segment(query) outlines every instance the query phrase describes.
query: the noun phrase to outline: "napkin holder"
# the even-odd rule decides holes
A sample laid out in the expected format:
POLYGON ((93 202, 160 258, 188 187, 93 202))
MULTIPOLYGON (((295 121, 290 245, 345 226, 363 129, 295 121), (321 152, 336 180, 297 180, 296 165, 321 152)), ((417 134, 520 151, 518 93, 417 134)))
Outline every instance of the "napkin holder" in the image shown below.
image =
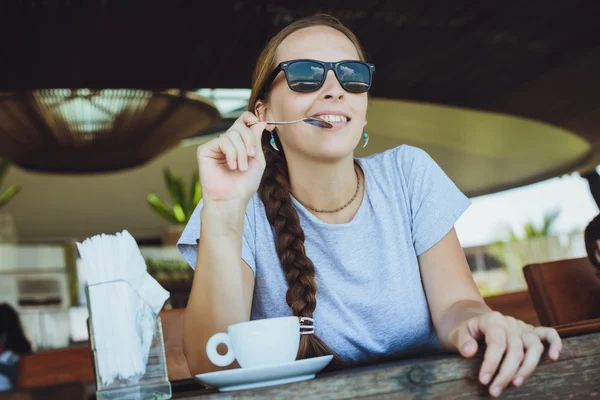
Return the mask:
POLYGON ((97 400, 108 400, 125 399, 129 400, 154 399, 159 400, 172 398, 171 384, 168 379, 162 325, 160 317, 139 295, 137 291, 125 280, 115 280, 102 283, 87 285, 85 289, 89 314, 88 325, 90 344, 94 360, 94 369, 97 387, 96 396, 97 400), (111 348, 106 349, 98 348, 91 319, 93 319, 90 293, 100 287, 109 288, 118 285, 121 289, 125 287, 127 291, 131 291, 132 295, 141 300, 143 311, 149 313, 154 318, 155 331, 151 344, 144 374, 125 379, 116 379, 106 386, 99 372, 98 354, 114 353, 111 348))

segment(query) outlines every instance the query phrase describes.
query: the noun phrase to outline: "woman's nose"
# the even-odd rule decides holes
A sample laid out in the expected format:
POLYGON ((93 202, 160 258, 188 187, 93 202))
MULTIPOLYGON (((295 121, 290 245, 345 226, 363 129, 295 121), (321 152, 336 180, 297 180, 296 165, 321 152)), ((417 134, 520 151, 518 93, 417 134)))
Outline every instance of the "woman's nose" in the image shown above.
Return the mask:
POLYGON ((343 98, 345 93, 344 89, 342 88, 334 73, 331 69, 328 73, 321 89, 321 97, 324 99, 334 99, 339 100, 343 98))

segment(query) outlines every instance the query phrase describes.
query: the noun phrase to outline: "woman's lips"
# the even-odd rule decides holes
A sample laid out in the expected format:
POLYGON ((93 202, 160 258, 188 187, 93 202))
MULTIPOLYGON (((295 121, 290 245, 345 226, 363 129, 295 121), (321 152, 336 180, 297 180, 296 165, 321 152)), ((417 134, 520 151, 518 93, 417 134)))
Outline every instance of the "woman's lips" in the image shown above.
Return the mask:
POLYGON ((343 129, 351 120, 348 114, 340 110, 324 110, 319 112, 312 115, 312 117, 320 118, 333 126, 328 128, 327 127, 319 128, 324 129, 330 132, 334 132, 343 129))

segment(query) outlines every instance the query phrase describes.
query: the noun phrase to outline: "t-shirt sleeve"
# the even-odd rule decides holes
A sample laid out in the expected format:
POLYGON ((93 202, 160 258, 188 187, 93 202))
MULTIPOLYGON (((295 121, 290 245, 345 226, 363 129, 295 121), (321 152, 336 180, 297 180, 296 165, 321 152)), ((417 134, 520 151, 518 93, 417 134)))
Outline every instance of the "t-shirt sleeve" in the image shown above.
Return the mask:
POLYGON ((398 150, 397 161, 406 183, 411 215, 411 227, 414 246, 417 255, 421 255, 441 240, 453 227, 458 219, 470 205, 471 201, 465 196, 432 158, 424 151, 418 148, 410 146, 401 146, 398 150))
MULTIPOLYGON (((200 212, 203 206, 203 200, 201 200, 194 211, 177 244, 177 248, 185 259, 193 269, 195 269, 198 252, 198 243, 201 232, 200 212)), ((248 203, 245 214, 244 221, 242 243, 242 258, 251 268, 256 275, 255 247, 255 222, 254 197, 252 197, 248 203)))

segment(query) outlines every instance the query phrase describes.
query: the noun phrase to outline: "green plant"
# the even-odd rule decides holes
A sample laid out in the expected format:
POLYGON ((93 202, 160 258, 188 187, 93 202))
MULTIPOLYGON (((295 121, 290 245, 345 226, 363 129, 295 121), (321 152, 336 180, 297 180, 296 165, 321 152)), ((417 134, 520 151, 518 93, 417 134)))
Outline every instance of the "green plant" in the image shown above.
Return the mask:
POLYGON ((525 234, 523 238, 519 238, 513 230, 509 231, 509 235, 510 241, 515 241, 528 240, 538 238, 547 237, 551 235, 553 226, 557 219, 560 213, 560 210, 554 210, 544 214, 543 221, 541 225, 537 226, 531 221, 527 222, 524 226, 524 230, 525 234))
MULTIPOLYGON (((2 192, 0 192, 0 209, 4 206, 15 196, 21 191, 21 187, 16 185, 11 185, 2 192)), ((1 188, 2 182, 8 171, 10 167, 10 163, 7 160, 0 158, 0 186, 1 188)))
POLYGON ((544 214, 543 220, 540 226, 531 221, 525 223, 523 227, 524 233, 522 237, 512 230, 508 230, 508 239, 503 241, 498 241, 492 244, 489 249, 491 254, 501 261, 508 273, 509 285, 508 290, 522 289, 525 284, 522 268, 528 263, 539 261, 546 261, 548 258, 547 244, 545 239, 552 235, 554 225, 560 213, 560 210, 554 210, 544 214))
POLYGON ((154 259, 147 257, 145 259, 148 273, 158 280, 191 280, 193 277, 194 270, 190 268, 188 264, 185 260, 171 259, 154 259))
POLYGON ((194 172, 188 191, 182 178, 175 176, 168 168, 164 168, 164 180, 171 198, 172 206, 162 200, 154 193, 150 193, 147 197, 148 204, 158 215, 171 223, 178 224, 186 224, 189 220, 193 212, 200 200, 202 195, 199 180, 198 171, 194 172))
POLYGON ((532 240, 534 239, 547 237, 551 236, 553 227, 560 214, 560 210, 553 210, 544 214, 542 224, 538 226, 534 222, 530 221, 526 222, 523 227, 524 232, 524 236, 520 237, 514 230, 510 229, 508 231, 508 240, 499 240, 491 244, 493 254, 498 257, 501 257, 502 252, 507 243, 512 243, 532 240))

